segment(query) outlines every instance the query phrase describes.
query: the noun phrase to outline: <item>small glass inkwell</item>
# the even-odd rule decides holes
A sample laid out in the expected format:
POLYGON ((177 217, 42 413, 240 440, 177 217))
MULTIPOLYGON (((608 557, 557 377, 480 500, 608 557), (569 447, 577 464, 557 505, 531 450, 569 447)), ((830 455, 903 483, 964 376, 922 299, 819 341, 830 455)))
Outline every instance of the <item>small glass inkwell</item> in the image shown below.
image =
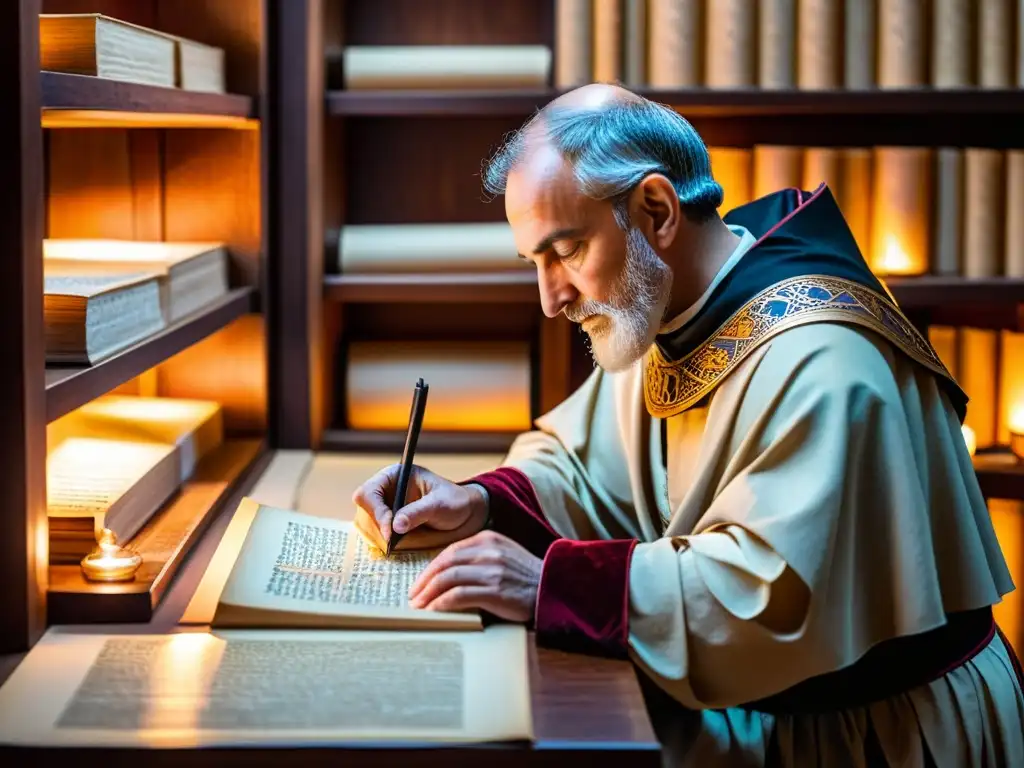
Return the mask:
POLYGON ((98 547, 81 561, 81 568, 84 576, 88 581, 101 582, 120 582, 133 580, 136 572, 142 562, 141 556, 137 553, 121 547, 117 544, 115 533, 105 527, 97 537, 98 547))

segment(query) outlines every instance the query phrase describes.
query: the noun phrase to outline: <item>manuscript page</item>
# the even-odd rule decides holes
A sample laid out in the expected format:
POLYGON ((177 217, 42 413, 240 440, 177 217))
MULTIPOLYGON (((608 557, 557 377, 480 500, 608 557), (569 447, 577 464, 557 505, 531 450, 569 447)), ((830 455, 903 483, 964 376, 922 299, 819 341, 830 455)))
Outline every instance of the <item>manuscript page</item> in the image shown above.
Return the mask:
POLYGON ((348 522, 327 519, 261 505, 255 516, 220 598, 212 624, 221 627, 262 627, 273 626, 309 627, 482 629, 482 622, 478 613, 447 613, 409 608, 407 595, 415 579, 438 551, 410 551, 393 553, 389 558, 373 546, 348 522))
POLYGON ((308 745, 343 741, 458 742, 532 739, 526 633, 520 626, 500 625, 481 632, 417 633, 286 630, 196 632, 165 635, 74 634, 53 629, 37 644, 0 690, 0 742, 26 745, 175 747, 277 743, 308 745))

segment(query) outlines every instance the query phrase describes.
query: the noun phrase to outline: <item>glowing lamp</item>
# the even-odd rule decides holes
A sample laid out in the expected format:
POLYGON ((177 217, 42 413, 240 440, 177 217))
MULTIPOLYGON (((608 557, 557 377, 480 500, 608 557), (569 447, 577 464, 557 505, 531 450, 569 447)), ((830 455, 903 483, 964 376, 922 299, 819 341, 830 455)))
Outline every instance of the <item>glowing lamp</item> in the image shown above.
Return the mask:
POLYGON ((965 424, 962 427, 962 433, 970 455, 974 457, 977 445, 976 442, 976 436, 972 428, 965 424))
POLYGON ((878 269, 882 274, 895 275, 915 274, 918 270, 914 261, 908 253, 900 244, 895 236, 890 235, 886 239, 878 264, 878 269))
POLYGON ((1017 458, 1024 458, 1024 407, 1018 405, 1013 411, 1008 421, 1008 427, 1010 435, 1010 446, 1011 450, 1017 458))
POLYGON ((81 561, 81 568, 86 580, 97 582, 119 582, 132 580, 142 561, 140 554, 122 548, 117 544, 115 535, 110 529, 104 528, 98 537, 98 547, 81 561))

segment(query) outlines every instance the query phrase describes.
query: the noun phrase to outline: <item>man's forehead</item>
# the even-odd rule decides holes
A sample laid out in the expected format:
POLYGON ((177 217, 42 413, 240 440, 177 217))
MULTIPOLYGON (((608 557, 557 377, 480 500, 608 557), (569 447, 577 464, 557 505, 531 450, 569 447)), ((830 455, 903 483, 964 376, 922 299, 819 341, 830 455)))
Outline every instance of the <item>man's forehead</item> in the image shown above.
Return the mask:
POLYGON ((506 213, 510 221, 527 217, 555 217, 576 209, 587 200, 578 190, 571 166, 556 150, 545 143, 529 148, 509 175, 505 196, 506 213))

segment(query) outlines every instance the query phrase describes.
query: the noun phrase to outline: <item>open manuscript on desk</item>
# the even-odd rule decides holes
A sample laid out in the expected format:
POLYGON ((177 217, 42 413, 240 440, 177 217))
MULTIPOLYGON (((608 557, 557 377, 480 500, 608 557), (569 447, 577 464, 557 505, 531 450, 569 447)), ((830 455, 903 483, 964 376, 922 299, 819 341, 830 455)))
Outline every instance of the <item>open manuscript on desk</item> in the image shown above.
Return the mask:
POLYGON ((449 743, 533 740, 526 630, 513 624, 483 627, 478 615, 416 611, 407 607, 407 585, 435 550, 411 550, 384 560, 351 523, 274 508, 246 499, 240 504, 181 623, 208 626, 170 635, 76 634, 63 628, 52 628, 0 690, 0 743, 56 746, 177 747, 272 745, 312 746, 342 742, 449 743))
MULTIPOLYGON (((442 612, 410 608, 407 594, 416 578, 441 549, 442 538, 406 536, 390 557, 382 553, 383 542, 373 537, 374 526, 358 513, 355 522, 336 520, 262 505, 251 499, 242 500, 182 621, 187 624, 209 624, 215 628, 264 628, 281 627, 473 631, 483 630, 482 619, 478 613, 442 612)), ((443 533, 444 541, 451 540, 452 533, 443 533)))

